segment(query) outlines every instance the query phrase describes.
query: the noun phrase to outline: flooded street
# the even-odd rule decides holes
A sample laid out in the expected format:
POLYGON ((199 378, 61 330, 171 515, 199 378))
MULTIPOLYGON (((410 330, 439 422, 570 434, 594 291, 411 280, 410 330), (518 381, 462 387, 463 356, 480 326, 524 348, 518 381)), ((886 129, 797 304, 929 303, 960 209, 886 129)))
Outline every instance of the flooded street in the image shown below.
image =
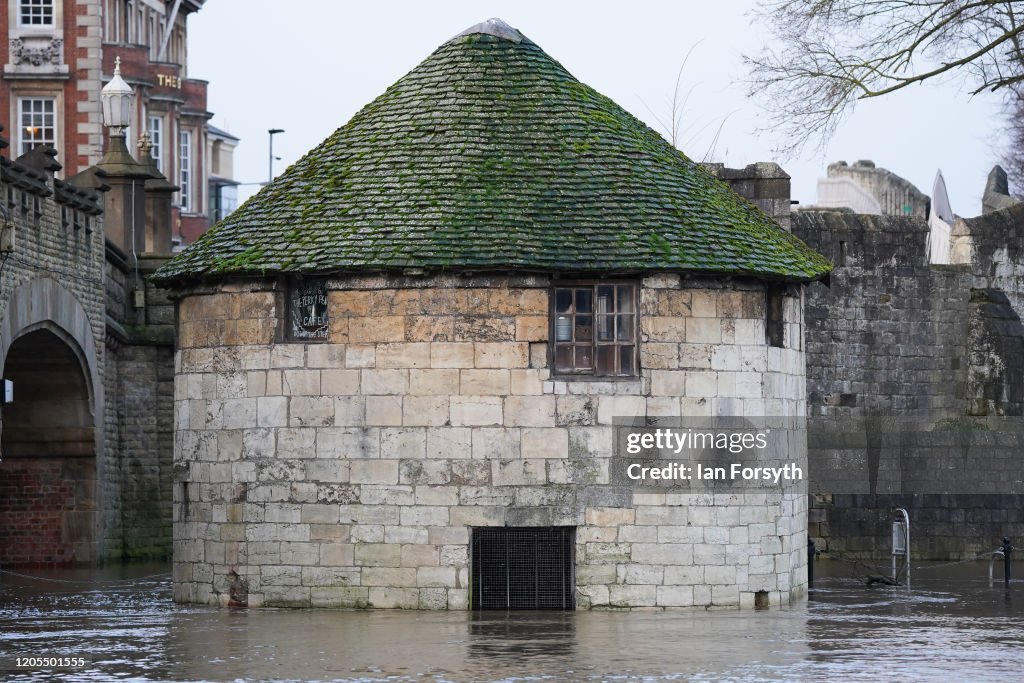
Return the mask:
POLYGON ((22 681, 54 680, 53 672, 12 672, 9 668, 17 656, 69 656, 86 658, 89 663, 60 673, 66 681, 141 680, 233 681, 240 680, 447 681, 587 680, 594 681, 728 680, 733 681, 815 680, 942 680, 951 676, 971 680, 1018 680, 1024 655, 1024 582, 1008 596, 999 582, 989 589, 986 563, 932 566, 916 572, 914 589, 868 588, 850 576, 848 565, 819 563, 817 583, 809 601, 791 609, 766 611, 668 612, 485 613, 478 615, 462 612, 231 610, 174 605, 170 598, 170 577, 163 565, 119 567, 100 570, 26 571, 39 579, 0 573, 0 651, 7 678, 22 681))

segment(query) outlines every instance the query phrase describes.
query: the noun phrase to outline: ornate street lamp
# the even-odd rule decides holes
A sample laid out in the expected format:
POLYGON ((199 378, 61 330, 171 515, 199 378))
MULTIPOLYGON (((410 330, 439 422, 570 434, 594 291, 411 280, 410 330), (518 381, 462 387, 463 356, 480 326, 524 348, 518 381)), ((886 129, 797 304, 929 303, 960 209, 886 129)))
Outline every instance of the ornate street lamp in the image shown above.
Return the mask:
POLYGON ((100 92, 103 125, 110 130, 109 142, 104 156, 96 166, 105 173, 104 178, 110 189, 105 195, 104 229, 108 238, 129 257, 129 263, 134 269, 134 274, 128 285, 132 291, 134 307, 139 317, 145 305, 144 283, 138 271, 138 254, 146 248, 146 209, 145 182, 152 177, 148 168, 133 158, 126 145, 127 128, 131 125, 134 91, 122 77, 120 67, 121 59, 117 56, 112 79, 100 92))
POLYGON ((141 166, 132 156, 127 147, 126 138, 128 128, 132 122, 132 112, 135 96, 132 88, 122 77, 120 68, 121 58, 116 57, 113 75, 109 83, 102 88, 100 96, 103 125, 110 129, 109 142, 106 146, 106 152, 98 165, 110 176, 123 175, 143 177, 149 171, 141 166))
POLYGON ((131 111, 134 98, 134 92, 127 82, 121 77, 119 56, 115 60, 115 67, 112 79, 101 91, 102 116, 104 125, 111 129, 110 136, 124 138, 126 134, 126 129, 131 123, 131 111))

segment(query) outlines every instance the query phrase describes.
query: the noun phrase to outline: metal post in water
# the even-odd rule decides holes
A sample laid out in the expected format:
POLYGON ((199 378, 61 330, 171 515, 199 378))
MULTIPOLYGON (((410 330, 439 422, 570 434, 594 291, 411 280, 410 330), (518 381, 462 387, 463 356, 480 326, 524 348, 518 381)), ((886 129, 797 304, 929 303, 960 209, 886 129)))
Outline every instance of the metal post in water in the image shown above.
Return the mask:
POLYGON ((1011 580, 1011 554, 1014 549, 1009 538, 1007 537, 1003 537, 1001 550, 1002 550, 1004 562, 1004 580, 1007 587, 1009 587, 1011 580))
POLYGON ((815 541, 812 539, 808 539, 807 560, 807 566, 808 586, 813 585, 814 577, 814 565, 816 553, 815 541))
POLYGON ((891 569, 893 583, 898 581, 896 557, 902 556, 906 573, 907 580, 906 584, 908 589, 910 588, 910 526, 909 515, 904 508, 893 507, 892 534, 891 569))
POLYGON ((1004 556, 1002 550, 995 550, 990 554, 990 558, 988 576, 988 584, 991 588, 994 584, 994 564, 997 557, 1001 558, 1004 556))

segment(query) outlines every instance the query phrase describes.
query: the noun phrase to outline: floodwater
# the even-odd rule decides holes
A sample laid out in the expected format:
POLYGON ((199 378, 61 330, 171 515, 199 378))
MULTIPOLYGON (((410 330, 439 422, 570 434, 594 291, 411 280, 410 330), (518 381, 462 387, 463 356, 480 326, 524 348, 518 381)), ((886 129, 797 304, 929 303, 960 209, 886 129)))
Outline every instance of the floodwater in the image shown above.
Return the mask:
POLYGON ((170 598, 170 577, 166 567, 138 565, 97 570, 27 571, 38 579, 0 572, 0 669, 0 679, 23 681, 175 680, 180 681, 294 680, 387 681, 854 681, 1021 680, 1024 676, 1024 581, 1004 590, 998 565, 996 586, 988 587, 986 562, 930 566, 915 571, 913 589, 863 586, 848 565, 818 562, 816 584, 808 601, 792 608, 766 611, 506 613, 295 610, 234 610, 174 605, 170 598), (11 670, 16 656, 86 658, 84 666, 56 672, 11 670))

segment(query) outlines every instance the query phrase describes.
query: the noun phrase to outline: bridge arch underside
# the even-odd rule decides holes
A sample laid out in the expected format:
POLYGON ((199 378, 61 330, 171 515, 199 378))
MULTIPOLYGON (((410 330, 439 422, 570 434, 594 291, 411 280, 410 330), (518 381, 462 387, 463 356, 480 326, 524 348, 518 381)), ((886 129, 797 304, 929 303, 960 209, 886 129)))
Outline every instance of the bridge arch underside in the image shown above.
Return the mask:
POLYGON ((14 382, 14 401, 2 407, 2 432, 0 444, 0 565, 45 566, 94 561, 97 520, 96 485, 96 443, 92 389, 78 345, 56 326, 43 326, 19 336, 10 346, 3 367, 4 378, 14 382))

